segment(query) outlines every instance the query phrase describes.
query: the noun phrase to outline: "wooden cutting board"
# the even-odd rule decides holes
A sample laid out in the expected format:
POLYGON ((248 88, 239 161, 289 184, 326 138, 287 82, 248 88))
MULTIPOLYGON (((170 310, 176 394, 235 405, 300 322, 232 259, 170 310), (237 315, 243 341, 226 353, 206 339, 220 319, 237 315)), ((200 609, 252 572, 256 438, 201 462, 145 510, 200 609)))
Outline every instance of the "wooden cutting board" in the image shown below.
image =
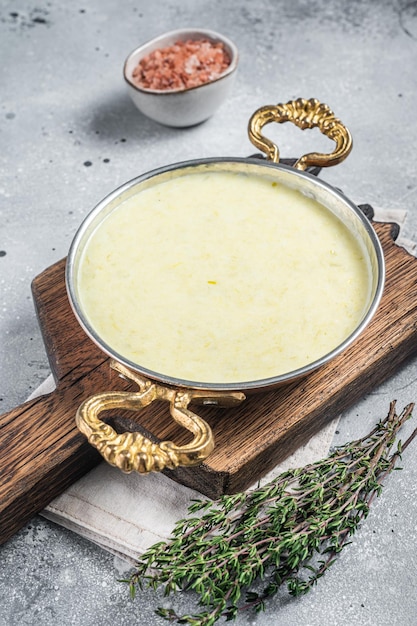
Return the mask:
MULTIPOLYGON (((353 345, 333 361, 302 380, 271 392, 253 394, 237 408, 229 409, 199 407, 198 412, 211 424, 216 442, 215 450, 201 466, 166 472, 170 477, 212 498, 245 489, 306 442, 328 422, 393 373, 417 348, 417 260, 393 242, 399 231, 395 225, 374 223, 383 246, 387 268, 387 282, 380 306, 370 325, 353 345)), ((109 360, 86 336, 73 315, 66 294, 64 278, 65 262, 65 258, 33 279, 33 296, 50 363, 57 385, 55 392, 26 403, 0 417, 1 474, 0 479, 0 542, 4 542, 55 497, 99 462, 101 458, 76 428, 74 417, 78 405, 92 393, 114 389, 129 389, 128 384, 109 369, 109 360)), ((184 444, 190 436, 172 421, 165 403, 150 405, 134 418, 141 423, 133 426, 156 439, 169 439, 184 444)), ((133 416, 113 416, 113 422, 123 429, 132 424, 133 416)), ((361 208, 371 216, 372 208, 366 205, 361 208)))

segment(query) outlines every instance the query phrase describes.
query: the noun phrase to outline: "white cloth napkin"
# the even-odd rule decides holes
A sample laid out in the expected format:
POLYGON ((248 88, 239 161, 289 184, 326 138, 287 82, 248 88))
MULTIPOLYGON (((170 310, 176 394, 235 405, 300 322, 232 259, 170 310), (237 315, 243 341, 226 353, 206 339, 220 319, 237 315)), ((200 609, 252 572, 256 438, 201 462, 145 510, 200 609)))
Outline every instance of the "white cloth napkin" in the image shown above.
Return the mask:
MULTIPOLYGON (((41 514, 46 518, 67 528, 90 540, 115 555, 130 563, 134 563, 139 555, 153 544, 169 537, 177 520, 186 516, 191 500, 203 498, 200 493, 173 481, 162 474, 152 474, 145 476, 137 474, 127 475, 103 462, 70 487, 66 491, 51 502, 41 514)), ((284 462, 263 478, 262 482, 268 481, 290 467, 300 467, 326 456, 329 450, 339 418, 338 417, 284 462)), ((406 217, 406 211, 388 211, 376 210, 374 221, 395 222, 400 225, 400 234, 396 243, 404 248, 417 257, 417 244, 401 237, 401 227, 406 217)), ((31 398, 52 391, 54 387, 54 378, 50 375, 42 385, 32 394, 31 398)))

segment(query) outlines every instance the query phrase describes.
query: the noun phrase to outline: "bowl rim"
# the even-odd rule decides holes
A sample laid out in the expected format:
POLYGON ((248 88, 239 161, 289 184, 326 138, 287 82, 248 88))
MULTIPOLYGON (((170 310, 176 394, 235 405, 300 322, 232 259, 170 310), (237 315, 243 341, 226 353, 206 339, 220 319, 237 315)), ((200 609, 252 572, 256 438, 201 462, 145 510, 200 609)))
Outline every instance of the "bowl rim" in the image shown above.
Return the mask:
POLYGON ((136 91, 144 94, 148 94, 164 96, 175 94, 184 94, 218 82, 229 76, 236 71, 239 60, 239 52, 237 46, 232 40, 216 31, 210 29, 196 28, 184 28, 168 31, 148 40, 130 52, 125 61, 123 67, 123 76, 128 85, 136 91), (218 77, 205 83, 193 87, 172 89, 168 90, 160 90, 144 88, 139 86, 132 81, 127 71, 127 67, 131 59, 142 52, 145 53, 137 58, 137 62, 147 54, 147 49, 153 46, 158 47, 157 44, 166 40, 173 39, 174 41, 177 37, 199 39, 203 37, 215 42, 222 42, 227 46, 230 57, 230 63, 226 70, 218 77))

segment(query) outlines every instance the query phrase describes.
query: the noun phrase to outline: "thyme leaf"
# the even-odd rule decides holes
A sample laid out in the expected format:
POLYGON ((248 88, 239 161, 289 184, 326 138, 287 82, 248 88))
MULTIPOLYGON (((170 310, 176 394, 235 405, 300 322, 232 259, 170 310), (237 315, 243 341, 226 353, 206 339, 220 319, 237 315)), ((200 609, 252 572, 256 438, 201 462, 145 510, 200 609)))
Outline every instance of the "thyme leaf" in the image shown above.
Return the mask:
POLYGON ((380 494, 384 479, 395 467, 402 454, 417 434, 416 428, 405 443, 396 442, 398 431, 412 413, 415 404, 408 404, 399 416, 393 400, 386 418, 378 423, 367 436, 339 447, 327 458, 301 468, 288 470, 267 484, 244 493, 223 496, 218 501, 204 500, 194 501, 188 510, 190 516, 177 522, 170 541, 157 543, 143 554, 131 576, 127 580, 132 598, 143 587, 163 588, 165 596, 177 591, 192 590, 198 595, 199 611, 191 615, 178 615, 173 609, 158 608, 157 613, 168 621, 191 626, 212 626, 221 616, 233 621, 240 610, 252 609, 258 612, 265 609, 266 603, 285 584, 291 595, 298 596, 309 591, 330 566, 368 513, 373 499, 380 494))

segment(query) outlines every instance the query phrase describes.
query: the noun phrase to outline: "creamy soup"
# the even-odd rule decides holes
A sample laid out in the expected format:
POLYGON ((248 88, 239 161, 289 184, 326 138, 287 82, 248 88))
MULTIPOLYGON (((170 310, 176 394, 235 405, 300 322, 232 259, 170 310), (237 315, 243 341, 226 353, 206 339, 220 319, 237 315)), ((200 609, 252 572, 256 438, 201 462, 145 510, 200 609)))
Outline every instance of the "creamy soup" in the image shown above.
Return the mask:
POLYGON ((212 383, 244 382, 272 377, 298 369, 324 356, 342 343, 354 330, 365 314, 370 292, 370 269, 362 248, 341 221, 315 201, 271 179, 236 173, 199 171, 171 179, 143 190, 123 202, 100 223, 86 242, 78 278, 79 300, 85 316, 100 338, 124 358, 144 368, 175 378, 212 383))

